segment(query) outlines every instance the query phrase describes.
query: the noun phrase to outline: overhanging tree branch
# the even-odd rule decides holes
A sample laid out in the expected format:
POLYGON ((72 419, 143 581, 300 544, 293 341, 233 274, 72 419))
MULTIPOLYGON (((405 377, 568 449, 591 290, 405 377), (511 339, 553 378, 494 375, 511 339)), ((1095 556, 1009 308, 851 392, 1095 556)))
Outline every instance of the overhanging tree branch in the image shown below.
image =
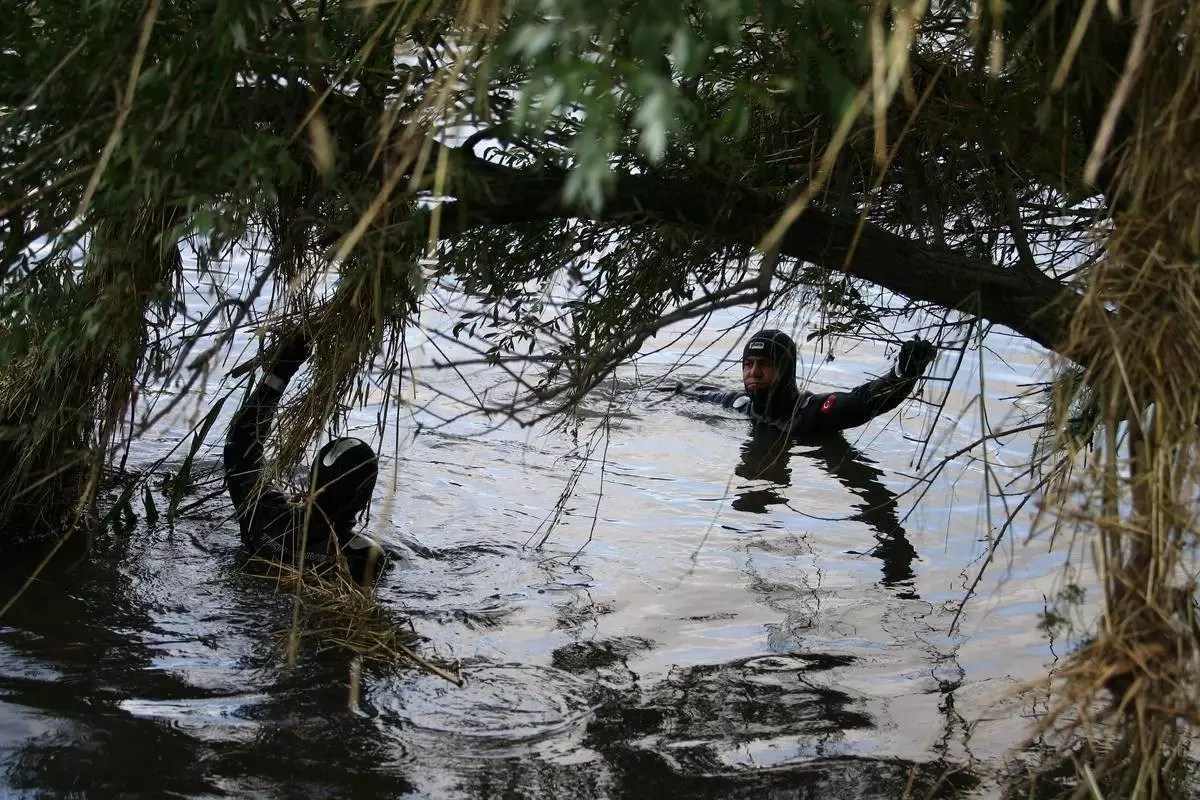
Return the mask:
MULTIPOLYGON (((1065 285, 1043 274, 1019 273, 942 248, 914 242, 868 222, 856 239, 857 220, 812 207, 786 231, 779 254, 865 280, 909 298, 976 315, 1005 326, 1051 350, 1062 351, 1066 341, 1066 327, 1076 300, 1065 285)), ((489 167, 486 175, 472 174, 469 166, 460 162, 466 171, 454 192, 457 199, 442 206, 442 234, 448 238, 476 228, 562 218, 584 218, 617 224, 659 222, 689 227, 732 244, 756 246, 776 218, 782 201, 772 194, 736 186, 723 186, 642 175, 622 175, 617 178, 602 210, 597 214, 563 200, 564 176, 489 167)))

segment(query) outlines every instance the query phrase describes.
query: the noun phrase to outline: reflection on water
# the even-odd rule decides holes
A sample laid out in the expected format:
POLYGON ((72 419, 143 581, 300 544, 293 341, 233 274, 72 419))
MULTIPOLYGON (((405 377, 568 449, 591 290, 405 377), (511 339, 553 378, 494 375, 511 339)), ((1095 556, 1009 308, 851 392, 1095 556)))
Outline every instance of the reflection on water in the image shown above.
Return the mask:
MULTIPOLYGON (((857 512, 845 518, 865 522, 875 533, 878 543, 870 552, 884 561, 882 585, 890 587, 913 579, 912 561, 917 555, 897 517, 897 496, 881 480, 883 473, 840 433, 808 444, 798 444, 777 430, 756 428, 741 449, 741 460, 735 470, 736 474, 752 482, 738 493, 731 503, 733 509, 751 513, 766 513, 771 505, 789 505, 791 501, 778 490, 791 485, 790 459, 795 455, 813 459, 862 501, 855 505, 857 512)), ((792 506, 799 513, 805 512, 792 506)))
POLYGON ((820 673, 854 663, 851 657, 814 654, 762 656, 674 670, 662 681, 633 695, 618 693, 599 710, 597 720, 589 732, 589 744, 604 751, 618 768, 624 796, 685 797, 825 797, 832 789, 854 798, 893 798, 901 795, 911 777, 918 796, 951 796, 978 783, 974 778, 947 764, 931 762, 919 765, 875 757, 869 738, 875 722, 856 708, 857 700, 846 692, 825 685, 820 673))
MULTIPOLYGON (((973 617, 970 637, 946 635, 965 565, 982 550, 974 505, 963 506, 964 486, 931 492, 930 513, 901 523, 896 490, 912 447, 881 420, 869 440, 794 442, 746 431, 746 422, 682 402, 652 405, 638 392, 626 392, 602 464, 568 433, 474 428, 423 432, 383 467, 372 532, 409 554, 380 589, 380 602, 410 620, 427 655, 460 662, 468 683, 461 689, 428 675, 379 665, 362 667, 361 693, 351 701, 352 656, 308 646, 290 666, 280 648, 292 611, 290 600, 246 575, 226 497, 215 497, 173 527, 140 523, 98 539, 91 559, 78 563, 65 552, 0 622, 0 795, 529 798, 901 797, 910 781, 916 796, 965 796, 972 793, 974 756, 995 760, 1015 742, 1024 724, 968 738, 966 721, 1015 682, 1038 674, 1045 659, 1031 613, 973 617), (524 547, 578 466, 581 478, 545 548, 524 547)), ((1040 561, 1015 569, 1003 600, 1018 604, 1040 595, 1050 572, 1040 561)), ((133 448, 130 464, 149 464, 184 434, 172 429, 133 448)), ((29 574, 39 552, 0 563, 5 596, 29 574)), ((605 405, 584 409, 598 419, 605 405)))
MULTIPOLYGON (((140 796, 229 794, 234 796, 275 787, 287 787, 282 796, 341 797, 350 791, 403 792, 403 776, 379 768, 380 740, 346 712, 346 659, 307 658, 296 670, 281 669, 272 635, 250 638, 238 634, 285 628, 289 607, 243 581, 243 590, 219 593, 233 605, 218 609, 191 584, 187 595, 158 592, 159 602, 147 604, 136 587, 144 581, 166 578, 191 566, 182 562, 168 566, 137 551, 137 542, 111 542, 80 568, 35 582, 0 629, 0 758, 6 786, 40 796, 140 796), (338 770, 330 771, 330 750, 337 752, 338 770)), ((231 557, 217 566, 225 579, 238 583, 231 557)), ((11 565, 2 574, 6 586, 28 565, 11 565)))

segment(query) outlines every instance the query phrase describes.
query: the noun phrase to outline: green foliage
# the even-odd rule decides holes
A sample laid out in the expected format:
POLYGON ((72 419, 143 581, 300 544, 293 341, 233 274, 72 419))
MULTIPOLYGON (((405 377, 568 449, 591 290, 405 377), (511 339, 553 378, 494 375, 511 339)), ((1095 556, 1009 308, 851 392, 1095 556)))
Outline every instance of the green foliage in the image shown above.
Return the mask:
MULTIPOLYGON (((341 0, 27 0, 5 4, 0 29, 0 460, 0 528, 85 517, 124 438, 139 390, 178 381, 189 391, 245 325, 307 325, 317 344, 312 378, 302 399, 282 415, 281 462, 290 463, 349 399, 360 399, 375 354, 398 362, 405 330, 422 308, 459 293, 445 332, 528 390, 508 412, 526 416, 566 409, 671 320, 697 318, 734 303, 820 307, 823 335, 885 330, 896 304, 865 280, 947 312, 943 334, 983 316, 1053 347, 1064 347, 1073 311, 1097 280, 1095 223, 1126 202, 1159 234, 1147 252, 1183 229, 1196 198, 1172 184, 1175 169, 1196 159, 1184 134, 1167 140, 1176 158, 1145 144, 1172 130, 1183 104, 1173 93, 1194 75, 1195 18, 1186 2, 1158 4, 1137 22, 1091 0, 855 3, 838 0, 622 0, 616 4, 531 0, 451 4, 341 0), (226 269, 230 250, 253 239, 269 255, 243 265, 245 292, 208 308, 184 307, 184 274, 226 269), (1146 19, 1156 26, 1139 107, 1118 83, 1146 19), (1117 166, 1129 151, 1144 156, 1123 176, 1117 166), (430 293, 421 264, 440 288, 430 293)), ((1086 387, 1109 363, 1094 357, 1082 380, 1067 379, 1055 400, 1057 444, 1078 444, 1093 430, 1108 395, 1086 387)), ((194 432, 163 508, 145 482, 126 481, 113 517, 175 515, 216 410, 194 432)), ((1143 349, 1190 340, 1167 336, 1155 317, 1121 363, 1141 365, 1143 349)), ((1115 293, 1102 288, 1091 293, 1105 332, 1115 293)), ((1068 593, 1053 603, 1045 624, 1054 625, 1079 599, 1068 593)), ((1194 236, 1171 251, 1194 274, 1194 236)), ((1194 697, 1192 676, 1181 670, 1178 696, 1194 697)), ((1177 417, 1194 433, 1195 410, 1177 417)), ((1162 291, 1166 308, 1184 297, 1162 291)))
POLYGON ((518 2, 498 46, 525 71, 525 83, 512 125, 535 134, 569 116, 572 124, 572 175, 565 188, 568 201, 580 197, 590 209, 600 208, 614 168, 636 164, 661 165, 673 149, 688 160, 709 161, 722 144, 740 141, 747 135, 752 117, 771 114, 780 105, 799 115, 824 106, 836 116, 843 112, 853 88, 865 72, 867 51, 863 35, 866 6, 835 1, 742 3, 725 0, 697 0, 681 4, 633 2, 610 4, 518 2))

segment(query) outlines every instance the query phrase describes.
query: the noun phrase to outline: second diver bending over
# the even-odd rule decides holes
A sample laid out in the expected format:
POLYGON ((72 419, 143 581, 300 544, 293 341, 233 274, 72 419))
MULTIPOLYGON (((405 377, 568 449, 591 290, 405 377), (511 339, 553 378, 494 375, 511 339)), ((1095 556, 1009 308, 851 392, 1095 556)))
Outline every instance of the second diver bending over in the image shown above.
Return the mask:
POLYGON ((363 586, 370 584, 384 567, 388 555, 376 541, 354 531, 359 516, 369 508, 377 475, 377 456, 368 444, 356 438, 336 438, 320 449, 313 464, 310 479, 311 502, 291 500, 276 487, 263 485, 263 445, 287 383, 311 353, 310 344, 304 335, 297 335, 284 342, 273 365, 265 373, 233 417, 224 449, 225 482, 235 507, 243 544, 250 552, 274 560, 295 564, 303 552, 309 560, 343 556, 354 580, 363 586))

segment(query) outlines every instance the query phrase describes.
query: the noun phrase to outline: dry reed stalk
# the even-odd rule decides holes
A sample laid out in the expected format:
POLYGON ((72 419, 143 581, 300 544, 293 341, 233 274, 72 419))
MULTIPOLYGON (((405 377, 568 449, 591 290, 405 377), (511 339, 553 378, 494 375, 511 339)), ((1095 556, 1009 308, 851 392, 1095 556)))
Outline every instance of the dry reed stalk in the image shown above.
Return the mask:
POLYGON ((337 649, 349 652, 363 659, 391 665, 409 664, 461 687, 463 679, 457 665, 443 666, 421 657, 413 649, 416 637, 412 630, 407 631, 376 601, 371 592, 355 583, 342 564, 323 562, 300 569, 292 565, 255 557, 251 562, 253 575, 272 582, 278 591, 292 594, 300 610, 297 624, 282 633, 285 650, 297 639, 312 641, 318 651, 337 649))
MULTIPOLYGON (((40 305, 23 322, 31 345, 25 356, 0 368, 0 422, 16 434, 9 446, 14 454, 0 480, 0 524, 26 506, 39 514, 62 507, 62 497, 71 497, 74 510, 67 518, 71 524, 84 520, 97 495, 101 475, 128 420, 131 403, 140 386, 148 342, 146 315, 158 294, 175 282, 182 266, 178 249, 168 237, 178 219, 178 210, 145 208, 128 218, 101 220, 95 229, 87 257, 77 278, 63 283, 57 296, 36 298, 40 305)), ((57 515, 49 511, 48 522, 57 515)))

